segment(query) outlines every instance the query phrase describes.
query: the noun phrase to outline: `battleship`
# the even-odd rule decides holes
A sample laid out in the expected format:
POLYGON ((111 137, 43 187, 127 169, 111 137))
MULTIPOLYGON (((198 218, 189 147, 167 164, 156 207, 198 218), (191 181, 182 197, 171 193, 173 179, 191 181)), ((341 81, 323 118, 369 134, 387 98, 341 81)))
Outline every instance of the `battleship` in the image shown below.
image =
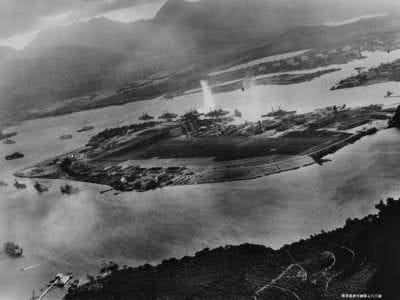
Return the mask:
POLYGON ((80 129, 76 131, 79 133, 89 131, 94 129, 94 127, 92 126, 85 126, 80 129))
POLYGON ((142 116, 141 115, 138 119, 142 121, 153 120, 154 118, 154 117, 146 113, 143 113, 142 116))
POLYGON ((12 242, 8 242, 4 244, 4 252, 8 255, 12 257, 21 257, 23 254, 23 249, 19 246, 16 244, 12 242))
POLYGON ((157 118, 159 119, 163 119, 167 121, 170 121, 178 117, 178 115, 174 113, 166 112, 164 113, 157 118))
POLYGON ((7 160, 12 160, 19 159, 24 157, 24 154, 23 154, 19 152, 15 152, 9 155, 6 155, 5 158, 7 160))
POLYGON ((15 180, 14 185, 15 188, 18 189, 26 189, 27 185, 26 187, 26 184, 18 182, 19 181, 15 180))
POLYGON ((34 187, 38 193, 41 193, 39 194, 49 191, 49 188, 46 186, 38 182, 35 182, 34 187))
POLYGON ((16 142, 15 141, 10 139, 7 139, 2 143, 7 144, 15 144, 16 142))
MULTIPOLYGON (((215 118, 215 119, 220 118, 229 114, 229 111, 218 108, 220 109, 216 109, 212 110, 205 114, 206 117, 215 118)), ((236 116, 236 111, 235 114, 236 116)))
POLYGON ((237 109, 235 109, 234 112, 234 116, 240 118, 242 117, 242 113, 237 109))
POLYGON ((65 134, 59 137, 61 138, 59 139, 63 140, 72 139, 72 135, 70 134, 65 134))
POLYGON ((75 188, 69 184, 65 184, 65 185, 60 186, 60 190, 62 194, 66 194, 68 195, 75 194, 79 192, 79 189, 77 188, 75 188))

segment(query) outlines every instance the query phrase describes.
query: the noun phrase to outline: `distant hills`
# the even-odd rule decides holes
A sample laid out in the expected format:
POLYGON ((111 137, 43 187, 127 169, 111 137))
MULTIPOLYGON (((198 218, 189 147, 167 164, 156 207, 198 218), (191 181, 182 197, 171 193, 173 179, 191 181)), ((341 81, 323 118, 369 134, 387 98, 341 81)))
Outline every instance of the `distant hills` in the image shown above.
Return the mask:
POLYGON ((145 78, 154 73, 177 71, 182 68, 195 65, 201 69, 227 62, 244 51, 257 47, 264 47, 264 54, 303 49, 311 31, 319 30, 321 39, 327 39, 325 29, 320 24, 359 16, 363 14, 389 12, 393 8, 381 1, 378 5, 371 0, 336 1, 304 0, 205 0, 194 2, 188 2, 184 0, 168 0, 153 19, 139 21, 127 24, 111 21, 105 18, 96 18, 88 21, 42 31, 32 43, 22 51, 17 51, 7 48, 0 48, 0 110, 9 114, 42 107, 51 103, 99 91, 114 90, 133 80, 145 78))

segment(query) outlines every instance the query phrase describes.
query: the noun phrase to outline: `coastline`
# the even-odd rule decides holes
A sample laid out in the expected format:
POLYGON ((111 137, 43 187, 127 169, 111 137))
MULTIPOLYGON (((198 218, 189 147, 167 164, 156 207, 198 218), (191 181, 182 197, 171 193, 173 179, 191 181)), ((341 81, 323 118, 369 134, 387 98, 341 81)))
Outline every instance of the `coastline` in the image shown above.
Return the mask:
POLYGON ((137 297, 143 296, 147 299, 171 298, 176 299, 194 298, 199 299, 286 299, 289 293, 297 299, 337 299, 344 294, 367 294, 386 299, 393 300, 398 298, 399 292, 395 285, 385 284, 385 279, 381 277, 383 273, 389 271, 396 276, 400 275, 395 266, 390 264, 390 259, 396 259, 399 246, 390 242, 396 235, 396 227, 400 221, 396 217, 400 210, 400 201, 389 198, 386 202, 382 201, 374 207, 379 211, 359 219, 347 219, 344 226, 328 232, 324 231, 276 250, 261 245, 247 244, 220 247, 211 250, 206 248, 198 252, 193 256, 188 256, 178 259, 174 258, 163 260, 161 264, 155 265, 148 264, 137 267, 124 266, 120 268, 117 264, 112 263, 102 268, 97 276, 89 275, 87 280, 76 280, 65 297, 66 300, 106 299, 137 297), (382 260, 382 255, 388 258, 382 260))
MULTIPOLYGON (((270 161, 271 157, 258 157, 239 160, 234 160, 230 162, 222 162, 220 167, 218 162, 213 162, 210 166, 202 167, 198 165, 192 168, 186 166, 187 170, 182 174, 178 174, 172 179, 165 184, 137 190, 142 192, 159 187, 216 183, 221 182, 232 181, 249 180, 306 167, 317 163, 321 164, 324 163, 324 157, 337 151, 348 145, 353 143, 366 136, 374 134, 379 130, 372 126, 371 128, 359 131, 345 138, 323 146, 318 146, 304 152, 300 155, 294 155, 287 158, 279 159, 270 161)), ((88 182, 98 184, 105 184, 101 182, 88 178, 75 178, 66 174, 60 175, 59 169, 51 168, 41 172, 37 175, 36 169, 46 169, 43 167, 55 161, 67 157, 81 151, 83 148, 50 159, 35 165, 16 172, 14 175, 19 178, 44 179, 64 179, 88 182)), ((153 160, 148 164, 140 164, 141 167, 150 170, 160 168, 159 164, 168 169, 168 164, 171 164, 170 169, 175 166, 174 162, 164 162, 161 160, 158 162, 153 160)), ((117 191, 124 191, 115 186, 108 184, 109 186, 117 191)), ((140 162, 131 161, 130 164, 135 165, 140 162)))

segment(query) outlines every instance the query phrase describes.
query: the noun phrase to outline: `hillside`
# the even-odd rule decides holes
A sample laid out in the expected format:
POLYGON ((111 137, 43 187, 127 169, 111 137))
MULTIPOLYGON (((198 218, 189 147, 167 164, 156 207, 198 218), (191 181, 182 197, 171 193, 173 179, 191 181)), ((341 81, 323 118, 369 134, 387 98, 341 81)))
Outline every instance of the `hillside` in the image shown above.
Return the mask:
MULTIPOLYGON (((200 73, 216 66, 243 59, 302 49, 306 46, 323 44, 339 38, 330 39, 335 30, 342 34, 344 28, 330 29, 316 24, 362 14, 388 11, 389 7, 383 3, 379 5, 355 5, 355 2, 341 1, 332 5, 323 5, 317 0, 298 1, 258 0, 251 1, 235 0, 222 1, 214 0, 206 0, 195 2, 187 2, 183 0, 168 0, 152 20, 143 20, 125 24, 101 18, 45 30, 26 48, 11 55, 9 50, 0 49, 0 61, 3 57, 2 67, 0 71, 0 109, 3 117, 25 118, 29 110, 38 109, 50 104, 96 92, 107 92, 114 91, 134 80, 145 79, 151 75, 165 73, 170 74, 186 68, 196 68, 200 73)), ((346 34, 340 41, 350 36, 346 34)))
POLYGON ((386 203, 381 202, 375 207, 380 211, 375 215, 371 215, 359 220, 347 220, 344 227, 328 233, 324 232, 293 244, 287 245, 276 251, 267 247, 247 244, 236 246, 228 246, 210 250, 205 248, 192 257, 164 260, 160 265, 154 266, 146 265, 134 268, 126 266, 118 270, 115 265, 110 269, 103 269, 97 278, 91 276, 89 283, 72 287, 65 299, 69 300, 176 299, 305 299, 309 300, 340 299, 342 294, 358 294, 381 295, 382 299, 393 300, 399 299, 400 293, 395 283, 400 279, 399 241, 398 228, 400 224, 400 201, 389 198, 386 203))

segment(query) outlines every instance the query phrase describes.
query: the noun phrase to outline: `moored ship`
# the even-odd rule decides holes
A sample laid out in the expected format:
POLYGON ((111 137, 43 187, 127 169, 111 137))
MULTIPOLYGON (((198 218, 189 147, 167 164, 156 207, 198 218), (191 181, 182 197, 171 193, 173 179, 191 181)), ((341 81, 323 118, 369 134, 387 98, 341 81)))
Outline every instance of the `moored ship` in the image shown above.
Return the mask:
POLYGON ((26 184, 18 182, 19 181, 15 180, 14 185, 15 188, 18 189, 26 189, 27 185, 26 187, 26 184))
POLYGON ((16 244, 12 242, 8 242, 4 244, 4 252, 8 255, 14 257, 21 257, 23 253, 23 249, 19 246, 16 244))
POLYGON ((2 143, 7 144, 15 144, 16 142, 15 141, 10 139, 7 139, 2 143))
POLYGON ((38 182, 35 182, 34 187, 37 191, 39 193, 43 193, 49 191, 49 188, 46 186, 38 182))
POLYGON ((89 131, 94 129, 94 127, 92 126, 85 126, 76 131, 79 133, 89 131))
POLYGON ((138 119, 142 121, 153 120, 154 118, 154 116, 152 116, 146 113, 143 113, 142 116, 141 115, 138 119))
POLYGON ((65 185, 60 186, 60 190, 62 194, 66 194, 68 195, 75 194, 79 192, 79 189, 77 188, 75 188, 69 184, 65 184, 65 185))
POLYGON ((24 154, 23 154, 19 152, 15 152, 15 153, 5 156, 5 159, 8 160, 12 160, 19 159, 24 157, 24 154))

